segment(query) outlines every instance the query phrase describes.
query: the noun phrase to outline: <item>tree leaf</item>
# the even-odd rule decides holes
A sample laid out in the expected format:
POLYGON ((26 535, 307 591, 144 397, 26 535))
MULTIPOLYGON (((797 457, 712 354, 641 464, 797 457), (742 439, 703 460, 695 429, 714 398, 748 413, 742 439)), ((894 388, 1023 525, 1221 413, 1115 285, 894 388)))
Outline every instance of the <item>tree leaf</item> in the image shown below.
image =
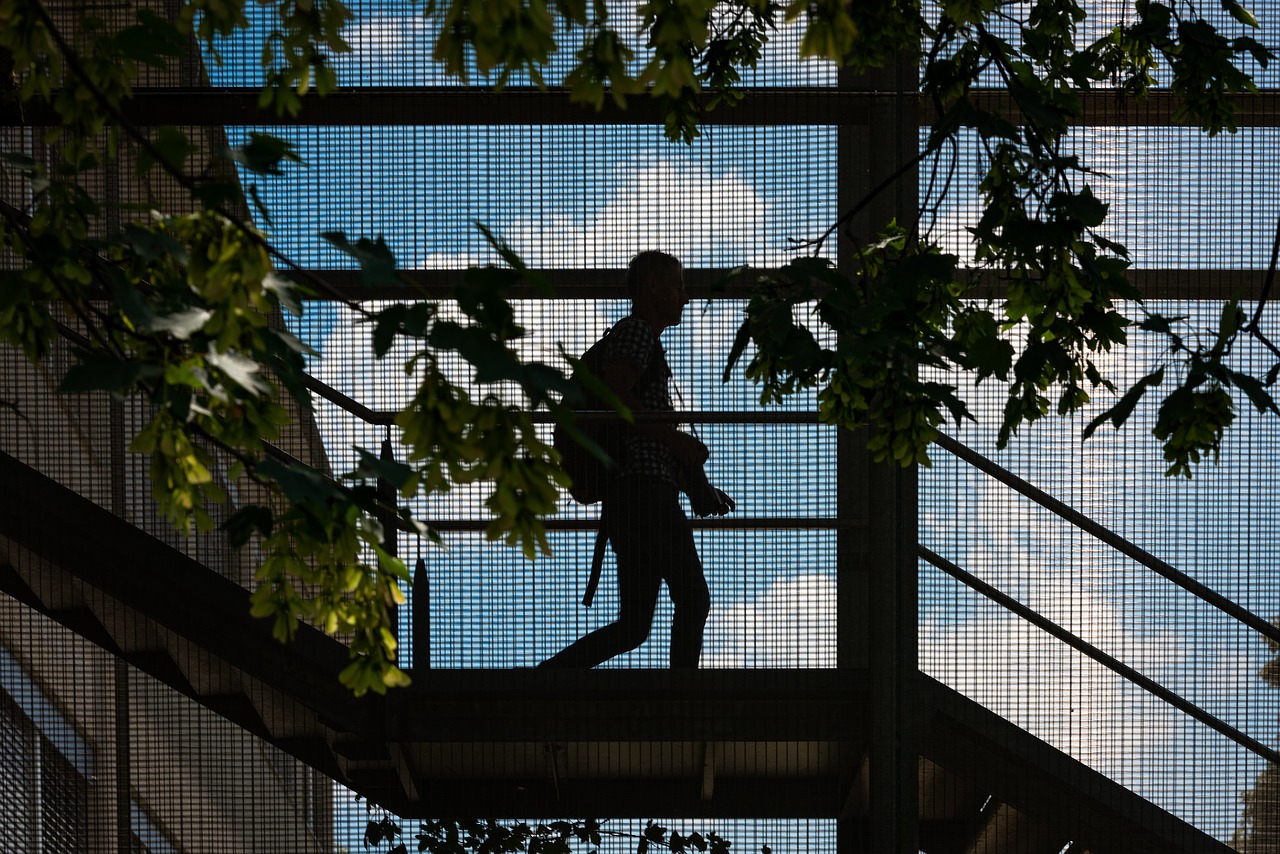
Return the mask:
POLYGON ((359 238, 353 244, 342 231, 321 232, 320 237, 341 251, 355 259, 360 264, 363 284, 370 287, 389 286, 400 285, 400 280, 396 270, 396 259, 381 236, 374 240, 359 238))
POLYGON ((1149 388, 1161 385, 1165 370, 1161 368, 1143 377, 1128 390, 1117 403, 1091 420, 1084 430, 1082 438, 1086 440, 1105 422, 1109 420, 1116 429, 1122 426, 1131 415, 1137 404, 1149 388))
POLYGON ((194 306, 189 308, 163 316, 153 316, 148 327, 151 331, 166 332, 181 340, 186 340, 202 328, 213 315, 212 311, 194 306))
POLYGON ((79 363, 68 369, 59 386, 59 392, 72 393, 95 391, 108 391, 119 396, 125 396, 135 388, 140 381, 158 378, 164 371, 159 365, 141 362, 120 360, 102 351, 77 350, 75 354, 79 363))
POLYGON ((1280 411, 1271 395, 1267 391, 1262 382, 1248 374, 1228 370, 1228 376, 1234 385, 1244 391, 1259 413, 1271 412, 1280 415, 1280 411))
POLYGON ((363 480, 372 479, 387 482, 399 492, 403 491, 417 480, 417 472, 412 466, 394 459, 384 459, 379 455, 357 446, 355 449, 360 459, 355 470, 343 476, 347 480, 363 480))
POLYGON ((229 516, 221 525, 221 530, 227 533, 229 541, 233 547, 240 547, 247 543, 255 532, 268 536, 272 533, 274 522, 274 515, 269 507, 254 505, 244 505, 229 516))
POLYGON ((737 331, 728 356, 722 378, 722 382, 727 384, 731 378, 732 371, 743 354, 751 339, 750 320, 744 320, 737 331))
POLYGON ((302 159, 292 142, 259 131, 250 131, 248 143, 228 151, 230 158, 254 174, 268 176, 277 176, 285 174, 282 167, 285 162, 302 163, 302 159))
POLYGON ((151 10, 144 8, 137 11, 136 19, 138 23, 120 30, 115 36, 113 42, 121 56, 152 67, 165 68, 170 58, 180 57, 186 48, 186 40, 177 27, 151 10))

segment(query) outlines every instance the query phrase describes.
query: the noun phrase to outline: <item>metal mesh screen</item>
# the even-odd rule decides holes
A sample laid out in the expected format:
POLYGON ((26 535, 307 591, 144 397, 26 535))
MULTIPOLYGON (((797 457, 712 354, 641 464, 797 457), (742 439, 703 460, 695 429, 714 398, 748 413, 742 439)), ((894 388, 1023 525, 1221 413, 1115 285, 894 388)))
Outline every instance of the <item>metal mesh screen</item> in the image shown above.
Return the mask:
MULTIPOLYGON (((1062 154, 1079 156, 1082 162, 1096 173, 1079 177, 1076 185, 1088 184, 1111 207, 1103 234, 1125 245, 1136 268, 1171 271, 1161 281, 1165 294, 1176 295, 1180 271, 1267 268, 1277 212, 1274 173, 1260 167, 1274 149, 1277 131, 1274 127, 1246 127, 1210 138, 1195 128, 1137 126, 1076 128, 1066 138, 1062 154)), ((981 201, 976 192, 984 157, 975 141, 938 154, 936 187, 940 189, 950 178, 950 195, 940 203, 929 238, 963 258, 972 258, 971 239, 966 229, 981 215, 981 201)), ((1143 103, 1135 105, 1136 117, 1143 116, 1143 103)))
MULTIPOLYGON (((833 429, 773 416, 812 412, 808 397, 766 412, 748 382, 720 377, 744 304, 737 297, 695 301, 664 339, 682 409, 747 414, 741 421, 695 425, 712 450, 709 475, 738 500, 736 516, 693 526, 712 599, 700 664, 715 679, 755 678, 730 721, 713 720, 689 683, 601 681, 634 709, 621 737, 580 744, 505 734, 480 747, 431 732, 400 740, 356 738, 346 696, 318 701, 283 672, 279 684, 217 656, 226 638, 186 636, 155 616, 171 600, 110 594, 6 537, 0 617, 0 788, 0 847, 10 851, 357 851, 368 815, 349 789, 412 800, 415 776, 429 763, 434 787, 500 776, 558 788, 558 753, 580 751, 585 785, 703 788, 699 808, 723 809, 710 793, 756 782, 754 805, 772 787, 798 818, 692 822, 733 839, 736 851, 831 851, 838 846, 837 814, 853 825, 866 817, 866 661, 865 629, 852 616, 888 604, 858 601, 846 584, 886 568, 850 565, 846 497, 858 469, 833 429), (816 671, 856 687, 836 721, 812 721, 790 677, 816 671), (803 785, 822 795, 808 811, 794 805, 803 785), (659 740, 647 726, 669 725, 683 740, 659 740), (655 684, 674 705, 646 706, 655 684), (740 709, 777 701, 758 720, 740 709)), ((384 236, 403 268, 440 295, 451 271, 496 259, 473 223, 490 225, 533 265, 595 293, 517 301, 526 358, 578 355, 628 312, 618 272, 638 250, 664 248, 701 276, 738 265, 778 266, 839 216, 858 134, 833 124, 820 99, 808 121, 786 126, 708 124, 693 146, 673 148, 654 125, 596 123, 494 124, 474 104, 465 123, 417 126, 380 107, 347 124, 186 127, 201 155, 244 143, 255 130, 290 139, 305 162, 280 179, 239 174, 272 213, 261 225, 300 266, 348 283, 353 264, 319 235, 384 236)), ((1248 852, 1273 849, 1280 821, 1274 771, 1261 756, 922 560, 919 565, 920 670, 978 704, 959 715, 979 729, 998 716, 1210 836, 1248 852)), ((1276 746, 1276 654, 1253 630, 941 447, 918 479, 919 543, 1263 745, 1276 746)), ((1093 413, 1027 427, 1007 450, 993 447, 1000 389, 986 384, 969 395, 980 424, 955 433, 965 444, 1123 538, 1267 620, 1276 615, 1280 529, 1275 421, 1243 407, 1219 465, 1200 467, 1193 482, 1164 479, 1150 410, 1082 445, 1078 435, 1093 413)), ((1089 183, 1112 207, 1108 236, 1123 241, 1156 297, 1145 308, 1213 327, 1224 297, 1267 265, 1276 216, 1275 116, 1256 110, 1240 132, 1208 139, 1145 103, 1072 132, 1066 146, 1096 170, 1089 183)), ((401 613, 402 664, 427 685, 433 675, 535 687, 539 700, 562 695, 568 682, 526 683, 524 671, 612 619, 620 604, 610 565, 593 609, 579 606, 599 511, 564 498, 551 528, 552 554, 531 562, 482 536, 483 488, 461 487, 414 509, 444 534, 441 547, 401 538, 401 556, 425 566, 425 581, 401 613)), ((71 356, 62 348, 38 369, 1 350, 0 450, 166 543, 235 585, 252 585, 253 554, 232 552, 219 535, 181 538, 157 517, 149 497, 147 460, 124 452, 123 442, 149 415, 142 404, 56 394, 56 378, 71 356)), ((967 778, 983 770, 953 763, 930 710, 923 711, 919 795, 922 850, 1073 850, 1071 833, 1036 825, 967 778)), ((401 350, 375 361, 357 311, 335 300, 316 299, 292 325, 322 355, 308 362, 312 376, 373 410, 395 410, 413 391, 401 350)), ((401 96, 456 87, 430 60, 430 32, 408 7, 362 4, 337 71, 345 85, 403 88, 401 96)), ((396 434, 320 397, 281 447, 337 475, 396 434)), ((937 157, 952 190, 927 219, 927 236, 963 256, 981 203, 975 194, 982 154, 972 140, 937 157)), ((798 29, 784 28, 747 85, 811 87, 839 95, 832 67, 795 59, 798 29)), ((250 84, 266 29, 258 25, 247 39, 222 45, 220 62, 188 56, 177 82, 232 87, 250 84)), ((91 180, 123 205, 187 205, 185 189, 154 177, 134 179, 124 156, 91 180)), ((666 670, 673 604, 662 596, 647 641, 601 667, 605 671, 666 670)), ((1141 340, 1105 363, 1124 384, 1150 370, 1155 344, 1141 340)), ((469 706, 471 718, 505 714, 518 730, 527 695, 469 706)), ((1052 805, 1045 778, 1020 767, 1006 776, 1052 805)), ((391 706, 384 718, 411 727, 416 710, 391 706)), ((1081 807, 1064 804, 1056 821, 1088 823, 1081 807)), ((4 132, 37 155, 38 132, 4 132)), ((1104 22, 1124 19, 1128 7, 1117 3, 1104 22)), ((554 82, 565 72, 565 53, 547 75, 554 82)), ((463 364, 448 365, 452 377, 470 383, 463 364)))
MULTIPOLYGON (((1077 635, 1263 743, 1269 743, 1280 708, 1280 696, 1259 674, 1274 655, 1257 633, 993 478, 940 449, 921 479, 921 542, 1077 635)), ((921 668, 1121 783, 1225 841, 1238 827, 1242 796, 1267 765, 1253 753, 922 562, 921 577, 921 668)), ((1026 429, 1004 452, 994 449, 991 430, 965 429, 958 438, 1112 531, 1266 619, 1273 617, 1277 591, 1270 567, 1276 532, 1274 450, 1277 429, 1272 421, 1246 408, 1218 466, 1203 466, 1192 481, 1166 479, 1152 430, 1155 410, 1139 410, 1124 431, 1104 431, 1083 446, 1078 438, 1090 414, 1062 424, 1046 422, 1026 429)), ((1139 339, 1118 359, 1107 360, 1120 382, 1131 383, 1148 370, 1154 353, 1139 339)), ((1185 315, 1200 329, 1217 325, 1218 304, 1152 301, 1147 308, 1170 315, 1185 315)), ((974 394, 988 424, 998 418, 999 399, 995 389, 974 394)))
MULTIPOLYGON (((823 516, 830 527, 835 517, 835 479, 813 476, 834 462, 834 432, 814 425, 765 423, 694 425, 712 450, 708 476, 735 497, 743 514, 754 519, 757 530, 727 529, 711 520, 698 532, 698 546, 714 597, 704 664, 715 666, 832 666, 834 662, 834 618, 828 596, 834 589, 834 531, 821 529, 823 516), (808 461, 801 468, 787 464, 792 457, 808 461)), ((594 531, 562 531, 555 536, 553 555, 530 564, 515 552, 476 533, 458 531, 447 535, 444 549, 413 543, 401 556, 426 561, 431 588, 432 667, 516 666, 537 663, 589 627, 611 620, 617 609, 616 589, 607 581, 592 612, 576 606, 590 561, 594 531)), ((400 368, 409 353, 396 349, 380 364, 370 355, 365 330, 351 311, 314 303, 303 319, 299 333, 325 354, 313 363, 312 375, 377 410, 394 410, 408 401, 416 382, 400 368)), ((720 374, 741 308, 734 300, 691 305, 689 327, 672 330, 666 344, 683 409, 715 411, 759 410, 754 391, 740 378, 723 384, 720 374)), ((531 332, 522 351, 526 358, 558 362, 560 349, 578 355, 628 309, 624 301, 521 301, 517 319, 531 332)), ((377 451, 386 431, 321 401, 316 417, 335 471, 348 470, 355 465, 354 445, 377 451)), ((420 517, 443 530, 483 523, 486 487, 458 487, 417 506, 420 517)), ((665 666, 665 641, 615 660, 616 666, 665 666)), ((558 514, 564 519, 594 520, 599 508, 578 506, 565 494, 558 514)), ((468 368, 455 362, 450 372, 459 382, 469 379, 468 368)), ((789 408, 812 411, 813 403, 797 399, 789 408)), ((670 612, 660 609, 656 625, 670 623, 670 612)), ((406 614, 402 628, 407 639, 412 631, 406 614)))
POLYGON ((658 248, 677 254, 687 267, 775 266, 792 256, 790 240, 811 237, 825 229, 835 215, 835 186, 825 176, 836 144, 833 128, 710 127, 688 148, 665 142, 660 128, 569 126, 416 128, 376 126, 381 117, 373 114, 368 127, 231 129, 230 143, 241 144, 250 132, 265 131, 292 141, 307 164, 284 179, 258 180, 260 193, 273 217, 273 231, 296 262, 313 267, 347 267, 352 262, 321 241, 320 233, 339 229, 351 235, 382 235, 405 269, 456 269, 497 260, 474 223, 484 223, 507 240, 529 265, 539 268, 619 268, 640 250, 658 248), (290 203, 300 195, 315 201, 303 207, 290 203))

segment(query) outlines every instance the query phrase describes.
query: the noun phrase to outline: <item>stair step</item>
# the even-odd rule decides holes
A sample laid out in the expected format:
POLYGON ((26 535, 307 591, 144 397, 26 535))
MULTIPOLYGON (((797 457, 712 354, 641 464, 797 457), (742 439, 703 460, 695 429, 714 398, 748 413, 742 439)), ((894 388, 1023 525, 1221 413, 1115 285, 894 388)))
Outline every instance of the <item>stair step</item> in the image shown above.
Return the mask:
POLYGON ((991 802, 984 811, 988 818, 974 839, 966 849, 966 854, 1059 854, 1070 841, 1056 835, 1046 826, 1030 818, 1007 804, 991 802))
POLYGON ((180 665, 165 648, 152 650, 138 650, 127 654, 126 659, 130 664, 158 681, 194 699, 197 694, 180 665))
POLYGON ((925 757, 920 757, 918 764, 918 787, 919 817, 924 821, 955 820, 974 823, 975 827, 983 820, 982 809, 987 793, 960 777, 948 772, 925 757))
POLYGON ((243 729, 268 741, 272 741, 272 736, 249 697, 241 692, 222 694, 207 694, 199 697, 200 703, 243 729))
POLYGON ((347 779, 346 773, 329 740, 321 735, 280 738, 275 741, 276 746, 334 780, 341 782, 347 779))

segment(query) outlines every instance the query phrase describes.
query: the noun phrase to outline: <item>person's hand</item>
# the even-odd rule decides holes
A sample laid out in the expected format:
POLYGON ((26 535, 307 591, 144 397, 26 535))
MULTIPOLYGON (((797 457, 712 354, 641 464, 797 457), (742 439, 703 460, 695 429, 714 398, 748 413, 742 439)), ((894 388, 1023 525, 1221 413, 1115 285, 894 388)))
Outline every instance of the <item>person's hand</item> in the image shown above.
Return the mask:
POLYGON ((733 499, 724 492, 710 484, 699 466, 694 475, 689 480, 685 487, 694 514, 700 517, 715 516, 724 516, 736 509, 736 504, 733 499))
POLYGON ((736 504, 733 499, 721 490, 707 484, 705 488, 697 489, 689 493, 691 505, 695 515, 702 517, 713 516, 724 516, 736 509, 736 504))
POLYGON ((736 509, 736 502, 728 495, 718 488, 712 488, 718 499, 718 503, 715 509, 707 515, 724 516, 736 509))
POLYGON ((700 466, 709 458, 709 449, 695 436, 677 431, 669 445, 676 460, 680 465, 691 468, 700 466))

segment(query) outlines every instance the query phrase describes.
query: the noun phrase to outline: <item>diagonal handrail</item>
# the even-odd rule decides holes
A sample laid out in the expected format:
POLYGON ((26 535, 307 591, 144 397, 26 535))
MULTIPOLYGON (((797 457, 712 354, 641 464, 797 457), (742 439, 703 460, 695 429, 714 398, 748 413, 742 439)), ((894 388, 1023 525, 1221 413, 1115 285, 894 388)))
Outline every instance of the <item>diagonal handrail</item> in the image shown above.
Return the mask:
POLYGON ((1182 711, 1268 762, 1280 767, 1280 753, 1264 745, 1216 716, 1115 658, 1022 603, 922 545, 917 545, 917 552, 919 556, 948 575, 1029 622, 1160 699, 1182 711))
POLYGON ((1148 568, 1195 596, 1280 645, 1280 628, 1157 557, 991 460, 952 438, 939 433, 934 442, 940 447, 1030 499, 1051 512, 1102 542, 1148 568))

